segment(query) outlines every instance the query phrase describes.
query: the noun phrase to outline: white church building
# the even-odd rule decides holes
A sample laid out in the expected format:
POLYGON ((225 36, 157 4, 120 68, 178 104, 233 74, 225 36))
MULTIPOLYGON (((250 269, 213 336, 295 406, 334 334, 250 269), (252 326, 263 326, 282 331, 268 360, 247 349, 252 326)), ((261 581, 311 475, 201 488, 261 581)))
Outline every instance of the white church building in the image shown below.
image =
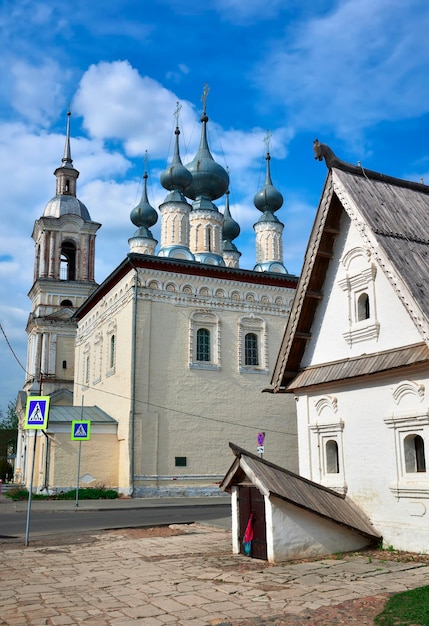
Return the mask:
POLYGON ((429 299, 427 285, 429 274, 429 187, 423 184, 397 179, 343 162, 327 147, 315 140, 316 159, 326 158, 328 173, 306 253, 302 271, 272 380, 273 391, 295 399, 297 408, 299 457, 299 473, 304 477, 347 496, 366 514, 386 546, 423 553, 429 551, 429 476, 427 462, 429 443, 429 299))
POLYGON ((284 200, 271 181, 269 152, 266 156, 266 181, 255 197, 255 266, 251 269, 239 268, 240 253, 234 241, 241 231, 229 208, 229 175, 212 157, 207 138, 208 116, 203 108, 200 145, 194 159, 184 167, 180 155, 180 128, 176 128, 174 158, 160 178, 167 195, 157 212, 148 202, 146 173, 141 201, 131 212, 130 242, 124 242, 124 260, 99 286, 94 280, 95 240, 100 224, 92 221, 89 212, 76 195, 77 172, 70 154, 70 114, 62 163, 55 171, 56 193, 34 225, 35 258, 34 281, 29 293, 32 306, 27 327, 28 341, 27 378, 18 399, 20 426, 14 479, 29 485, 34 456, 34 488, 48 493, 75 487, 78 442, 71 440, 72 420, 91 420, 91 440, 81 442, 81 485, 106 485, 126 495, 219 494, 219 484, 230 463, 228 442, 232 440, 256 453, 258 433, 265 433, 265 458, 297 471, 296 407, 293 398, 282 404, 276 396, 261 393, 269 384, 298 279, 288 273, 283 263, 282 224, 276 215, 284 200), (22 428, 27 395, 51 396, 48 426, 44 432, 22 428), (161 215, 161 241, 159 246, 150 231, 161 215), (223 213, 213 202, 225 195, 223 213))

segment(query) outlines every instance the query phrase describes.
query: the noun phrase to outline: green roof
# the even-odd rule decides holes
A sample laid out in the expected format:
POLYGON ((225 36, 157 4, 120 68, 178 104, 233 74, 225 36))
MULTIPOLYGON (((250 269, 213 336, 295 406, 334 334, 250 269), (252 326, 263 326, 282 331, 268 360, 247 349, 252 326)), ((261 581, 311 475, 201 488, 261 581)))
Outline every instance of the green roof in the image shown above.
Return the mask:
POLYGON ((51 405, 49 412, 49 422, 62 423, 70 423, 77 420, 88 420, 92 423, 117 424, 116 420, 98 407, 96 406, 83 406, 83 410, 81 406, 73 406, 51 405))

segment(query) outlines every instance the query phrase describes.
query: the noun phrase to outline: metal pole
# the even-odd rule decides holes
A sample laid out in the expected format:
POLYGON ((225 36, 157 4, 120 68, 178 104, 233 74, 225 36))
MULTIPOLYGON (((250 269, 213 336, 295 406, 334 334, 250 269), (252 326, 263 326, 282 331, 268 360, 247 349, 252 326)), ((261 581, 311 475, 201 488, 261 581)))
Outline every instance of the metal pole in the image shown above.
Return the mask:
POLYGON ((76 507, 79 507, 78 503, 79 485, 80 467, 81 455, 81 441, 79 441, 78 456, 78 466, 77 477, 76 496, 76 507))
POLYGON ((28 546, 29 542, 30 515, 32 497, 33 485, 34 470, 35 462, 36 446, 37 432, 38 431, 34 430, 34 436, 33 453, 31 474, 29 494, 28 501, 27 512, 26 529, 25 542, 25 546, 28 546))

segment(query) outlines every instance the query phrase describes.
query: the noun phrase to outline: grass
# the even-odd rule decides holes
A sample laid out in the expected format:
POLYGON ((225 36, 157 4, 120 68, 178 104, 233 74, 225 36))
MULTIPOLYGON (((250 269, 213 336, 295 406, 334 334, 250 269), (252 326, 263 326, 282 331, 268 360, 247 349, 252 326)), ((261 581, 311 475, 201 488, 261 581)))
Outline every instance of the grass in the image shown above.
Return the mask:
MULTIPOLYGON (((78 492, 78 498, 81 500, 96 499, 114 499, 118 498, 118 494, 115 490, 102 487, 103 488, 80 488, 78 492)), ((37 500, 76 500, 76 489, 59 493, 54 495, 36 494, 32 493, 32 499, 37 500)), ((8 490, 5 495, 15 501, 22 500, 28 500, 29 495, 27 489, 18 488, 8 490)))
POLYGON ((429 626, 429 586, 424 586, 412 590, 397 594, 389 598, 382 612, 375 617, 374 623, 380 626, 429 626))

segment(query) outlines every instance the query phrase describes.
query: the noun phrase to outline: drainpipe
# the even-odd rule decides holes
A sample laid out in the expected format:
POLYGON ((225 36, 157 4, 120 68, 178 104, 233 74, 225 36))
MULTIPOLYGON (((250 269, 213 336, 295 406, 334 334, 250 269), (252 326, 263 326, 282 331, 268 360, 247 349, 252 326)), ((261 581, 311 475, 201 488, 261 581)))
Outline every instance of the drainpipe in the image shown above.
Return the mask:
POLYGON ((136 361, 137 339, 136 335, 137 325, 137 308, 138 286, 138 270, 129 258, 128 260, 135 272, 134 296, 133 301, 133 305, 132 340, 131 385, 131 419, 130 438, 131 442, 130 459, 131 489, 131 496, 134 496, 135 455, 135 443, 134 439, 135 433, 135 408, 136 400, 135 396, 136 392, 136 361))

